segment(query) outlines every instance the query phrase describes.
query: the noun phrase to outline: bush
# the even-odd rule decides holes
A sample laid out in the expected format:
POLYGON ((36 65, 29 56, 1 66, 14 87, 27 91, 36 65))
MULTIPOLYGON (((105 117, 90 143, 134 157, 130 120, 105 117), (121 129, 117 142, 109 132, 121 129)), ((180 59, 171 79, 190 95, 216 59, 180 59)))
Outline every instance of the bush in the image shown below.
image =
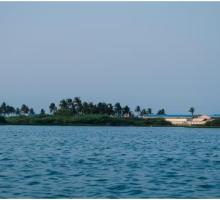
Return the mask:
POLYGON ((0 124, 4 124, 7 123, 5 118, 2 116, 0 116, 0 124))
POLYGON ((104 115, 93 114, 89 115, 74 115, 70 116, 66 115, 57 115, 49 116, 51 115, 39 116, 40 115, 34 116, 25 116, 11 117, 7 118, 8 123, 11 124, 35 125, 100 125, 121 126, 170 126, 171 124, 163 119, 161 118, 149 119, 129 118, 125 118, 111 117, 107 115, 104 115))
POLYGON ((209 126, 216 126, 220 127, 220 119, 216 119, 212 121, 209 121, 204 125, 209 126))

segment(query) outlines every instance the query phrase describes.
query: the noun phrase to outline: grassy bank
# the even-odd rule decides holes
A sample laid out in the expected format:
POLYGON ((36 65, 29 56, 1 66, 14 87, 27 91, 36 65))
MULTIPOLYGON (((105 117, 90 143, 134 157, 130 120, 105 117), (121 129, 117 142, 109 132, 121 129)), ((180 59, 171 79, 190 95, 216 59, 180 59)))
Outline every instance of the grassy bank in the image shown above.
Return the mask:
MULTIPOLYGON (((142 119, 138 118, 125 118, 111 117, 107 115, 71 115, 73 116, 67 115, 68 116, 60 115, 45 115, 43 116, 39 115, 36 115, 32 116, 22 116, 8 117, 4 117, 0 116, 0 125, 64 125, 62 126, 70 125, 75 126, 80 125, 84 126, 88 125, 95 126, 156 126, 158 127, 167 126, 180 127, 178 126, 173 125, 169 122, 168 122, 161 118, 142 119)), ((187 126, 190 128, 219 128, 220 126, 220 119, 215 119, 217 120, 210 121, 203 125, 199 125, 187 126)))
POLYGON ((3 118, 2 124, 15 125, 92 125, 96 125, 100 126, 101 125, 106 126, 104 125, 113 126, 171 126, 171 124, 163 119, 158 118, 156 119, 149 119, 127 118, 123 118, 111 117, 107 115, 82 115, 68 116, 56 115, 50 116, 52 115, 41 116, 37 115, 39 116, 25 116, 9 117, 5 118, 5 121, 3 118))
POLYGON ((1 116, 0 117, 0 126, 2 124, 6 124, 7 122, 5 118, 1 116))
POLYGON ((220 127, 220 119, 215 119, 211 121, 210 121, 205 124, 206 127, 220 127))

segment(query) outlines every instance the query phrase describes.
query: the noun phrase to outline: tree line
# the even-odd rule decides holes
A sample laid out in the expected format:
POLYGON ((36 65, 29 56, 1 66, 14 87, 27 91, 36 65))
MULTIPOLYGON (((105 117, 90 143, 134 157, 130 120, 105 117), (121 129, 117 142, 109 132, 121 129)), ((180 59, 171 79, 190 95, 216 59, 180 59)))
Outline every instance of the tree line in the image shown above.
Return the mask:
MULTIPOLYGON (((151 108, 143 108, 143 110, 140 106, 136 106, 135 110, 133 112, 128 105, 123 106, 118 102, 114 104, 102 102, 95 104, 91 102, 82 101, 80 97, 76 97, 72 99, 73 98, 62 99, 57 106, 53 101, 49 106, 49 114, 53 115, 75 115, 98 114, 103 114, 112 116, 123 117, 132 117, 137 116, 152 115, 153 113, 151 108)), ((3 116, 7 116, 14 115, 18 116, 25 115, 34 116, 36 114, 33 108, 30 107, 25 104, 21 105, 21 107, 19 108, 15 108, 12 106, 8 105, 4 102, 3 102, 0 107, 0 115, 3 116)), ((166 114, 165 109, 161 109, 155 114, 160 115, 164 115, 166 114)), ((38 114, 37 115, 45 115, 47 114, 43 108, 42 108, 38 114)), ((189 111, 192 115, 192 117, 195 111, 195 110, 192 106, 189 111)))
MULTIPOLYGON (((53 101, 49 106, 49 114, 53 115, 75 115, 98 114, 102 114, 115 116, 120 117, 124 116, 125 117, 131 117, 136 115, 140 116, 153 114, 151 108, 143 109, 139 106, 136 106, 134 113, 128 105, 123 106, 118 102, 114 104, 114 105, 110 103, 100 102, 96 104, 92 102, 82 101, 80 97, 76 97, 72 99, 73 98, 62 99, 57 106, 53 101)), ((16 108, 12 106, 8 105, 4 102, 3 102, 0 107, 0 115, 4 116, 17 115, 15 116, 26 115, 32 116, 36 115, 34 109, 25 104, 21 105, 21 107, 20 108, 16 108)), ((156 113, 159 115, 164 115, 165 113, 165 109, 161 109, 156 113)), ((43 108, 42 108, 38 114, 39 115, 45 115, 47 114, 43 108)))

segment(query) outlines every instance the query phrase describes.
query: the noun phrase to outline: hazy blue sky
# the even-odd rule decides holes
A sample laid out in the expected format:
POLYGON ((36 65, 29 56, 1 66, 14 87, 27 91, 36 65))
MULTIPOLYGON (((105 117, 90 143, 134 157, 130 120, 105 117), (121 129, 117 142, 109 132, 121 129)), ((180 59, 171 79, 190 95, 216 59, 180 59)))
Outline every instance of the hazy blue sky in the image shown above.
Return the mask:
POLYGON ((62 98, 79 96, 84 100, 114 102, 118 101, 133 107, 138 104, 143 107, 152 107, 154 111, 164 107, 170 113, 186 113, 190 106, 194 106, 199 113, 220 113, 220 2, 210 3, 161 3, 157 2, 129 3, 106 2, 100 3, 73 2, 67 3, 12 3, 0 2, 0 102, 4 101, 15 106, 19 106, 23 103, 33 106, 37 111, 42 107, 46 108, 50 102, 57 102, 62 98))

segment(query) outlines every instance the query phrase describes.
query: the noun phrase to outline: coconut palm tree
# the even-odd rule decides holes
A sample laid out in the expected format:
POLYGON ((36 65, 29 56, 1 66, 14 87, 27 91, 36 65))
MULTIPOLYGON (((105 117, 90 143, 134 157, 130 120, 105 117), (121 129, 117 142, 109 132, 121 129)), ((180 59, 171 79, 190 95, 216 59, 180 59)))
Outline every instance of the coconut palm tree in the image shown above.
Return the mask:
POLYGON ((119 102, 117 102, 114 107, 114 111, 117 116, 120 117, 122 112, 122 108, 119 102))
POLYGON ((81 97, 75 97, 73 101, 73 103, 75 107, 77 114, 80 114, 82 110, 82 102, 80 98, 81 97))
POLYGON ((189 110, 190 114, 191 112, 192 117, 194 117, 195 108, 193 107, 192 106, 189 110))
POLYGON ((26 113, 27 115, 29 111, 29 107, 27 105, 23 104, 21 107, 20 112, 25 115, 26 113))
POLYGON ((146 109, 142 109, 141 114, 141 116, 143 116, 147 114, 147 113, 146 109))
POLYGON ((152 114, 152 110, 153 109, 149 108, 147 110, 148 115, 151 115, 152 114))
POLYGON ((18 108, 16 108, 15 113, 18 117, 20 114, 20 109, 18 108))
POLYGON ((87 102, 83 102, 82 105, 82 113, 85 114, 89 114, 90 112, 89 108, 89 104, 87 102))
POLYGON ((0 108, 0 112, 2 115, 6 115, 7 110, 6 106, 7 107, 6 103, 4 102, 3 102, 0 108))
POLYGON ((7 105, 6 108, 6 114, 8 115, 16 113, 15 112, 15 108, 12 106, 7 105))
POLYGON ((166 113, 165 114, 165 109, 160 109, 157 114, 158 115, 165 115, 166 113))
POLYGON ((34 109, 32 108, 30 108, 29 113, 30 117, 31 116, 35 115, 34 109))
POLYGON ((45 115, 45 110, 43 109, 40 110, 40 115, 43 116, 45 115))
POLYGON ((93 102, 90 102, 88 105, 89 112, 90 114, 94 114, 96 111, 96 105, 93 104, 93 102))
POLYGON ((108 104, 107 105, 107 114, 110 115, 114 114, 114 109, 112 104, 110 103, 108 104))
POLYGON ((66 110, 67 108, 67 103, 65 99, 62 99, 60 102, 59 106, 61 110, 66 110))
POLYGON ((70 98, 66 99, 66 101, 68 110, 71 110, 73 102, 74 101, 70 98))
POLYGON ((141 110, 140 106, 136 106, 135 111, 139 116, 141 112, 141 110))
POLYGON ((55 114, 53 113, 57 111, 57 108, 55 104, 56 103, 51 103, 49 106, 50 113, 51 113, 55 114))
POLYGON ((130 108, 126 105, 122 110, 123 114, 130 114, 130 108))

